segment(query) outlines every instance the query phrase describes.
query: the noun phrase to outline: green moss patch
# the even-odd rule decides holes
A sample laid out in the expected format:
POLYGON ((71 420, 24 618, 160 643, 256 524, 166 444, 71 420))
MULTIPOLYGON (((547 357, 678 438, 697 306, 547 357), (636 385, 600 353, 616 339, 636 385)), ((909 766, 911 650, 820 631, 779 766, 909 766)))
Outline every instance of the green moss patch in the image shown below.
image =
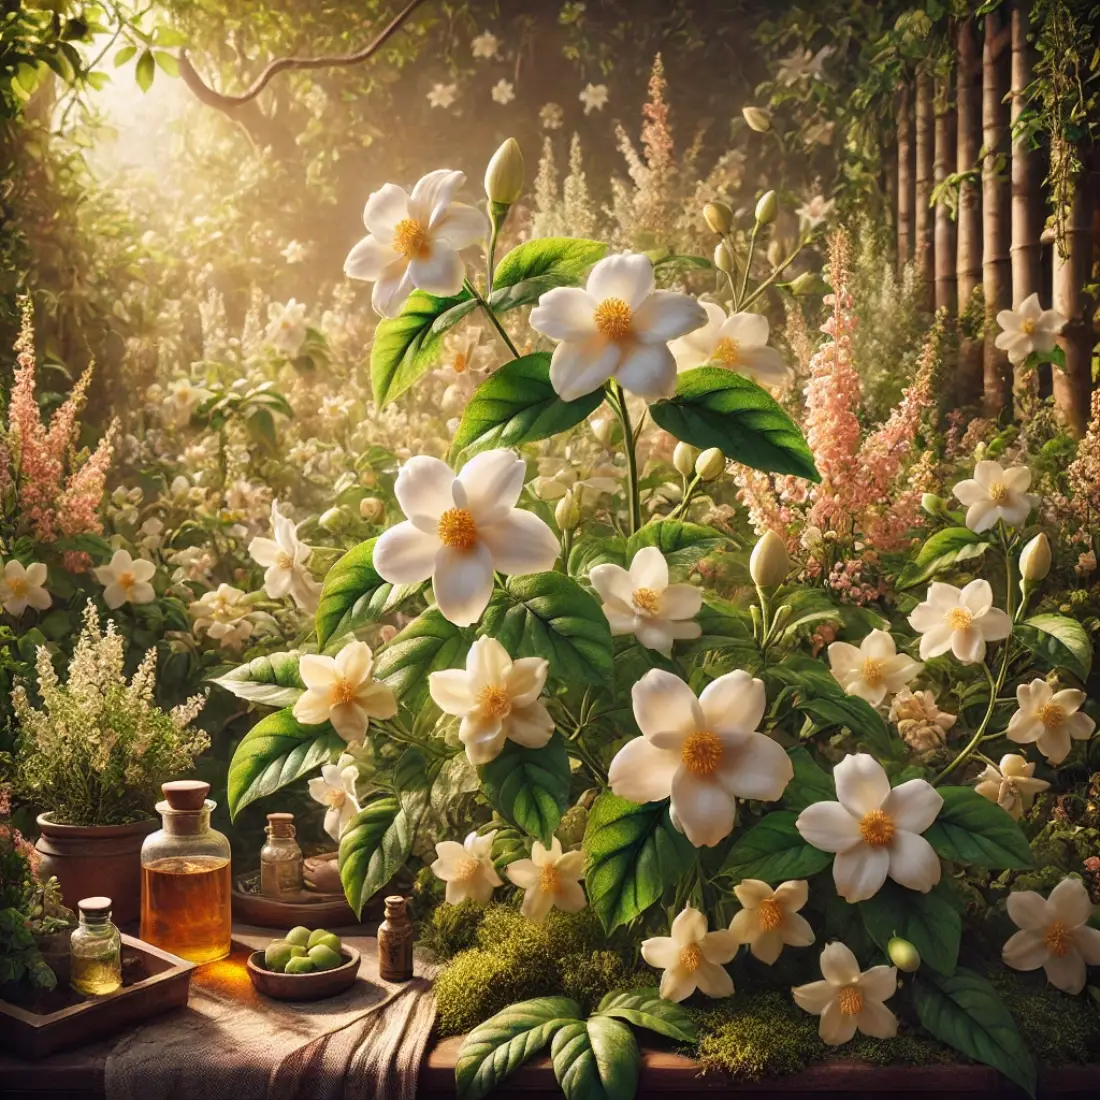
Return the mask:
POLYGON ((1039 1061, 1051 1065, 1095 1063, 1100 1052, 1100 1010, 1084 995, 1072 996, 1062 992, 1047 983, 1041 971, 1035 974, 1020 974, 1005 968, 994 968, 990 976, 1015 1020, 1025 1042, 1039 1061))

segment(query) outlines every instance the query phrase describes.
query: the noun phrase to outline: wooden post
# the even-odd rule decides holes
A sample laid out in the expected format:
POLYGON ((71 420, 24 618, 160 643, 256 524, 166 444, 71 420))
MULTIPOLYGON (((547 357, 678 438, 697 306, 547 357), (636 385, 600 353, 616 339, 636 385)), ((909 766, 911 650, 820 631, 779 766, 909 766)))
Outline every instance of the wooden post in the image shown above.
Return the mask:
POLYGON ((996 315, 1011 304, 1009 243, 1010 237, 1008 180, 1005 175, 1009 131, 1003 101, 1008 89, 1006 66, 1008 38, 1001 13, 995 9, 985 14, 982 73, 982 128, 983 142, 982 187, 983 207, 982 264, 985 317, 983 359, 983 407, 986 416, 997 417, 1010 398, 1010 375, 1007 356, 994 345, 998 330, 996 315))
MULTIPOLYGON (((941 194, 935 206, 934 243, 934 305, 937 310, 945 308, 954 314, 957 307, 956 272, 956 228, 947 203, 941 194)), ((956 150, 956 122, 949 75, 938 76, 935 83, 934 182, 938 187, 950 173, 956 150)))
POLYGON ((933 214, 931 204, 934 168, 934 125, 933 80, 927 69, 922 67, 916 79, 915 126, 915 200, 914 223, 914 259, 922 286, 926 305, 931 305, 932 299, 934 267, 933 214))
POLYGON ((900 88, 897 112, 897 238, 899 271, 911 259, 913 247, 915 188, 912 139, 911 97, 908 85, 903 82, 900 88))
MULTIPOLYGON (((956 111, 957 117, 956 172, 962 174, 977 168, 981 142, 980 116, 979 65, 973 16, 969 17, 958 26, 956 76, 956 111)), ((981 282, 981 195, 976 180, 969 178, 960 185, 958 199, 956 269, 958 307, 960 315, 966 312, 972 295, 981 282)), ((960 337, 958 374, 956 398, 960 404, 968 404, 979 396, 982 383, 981 350, 977 342, 962 333, 960 337)))

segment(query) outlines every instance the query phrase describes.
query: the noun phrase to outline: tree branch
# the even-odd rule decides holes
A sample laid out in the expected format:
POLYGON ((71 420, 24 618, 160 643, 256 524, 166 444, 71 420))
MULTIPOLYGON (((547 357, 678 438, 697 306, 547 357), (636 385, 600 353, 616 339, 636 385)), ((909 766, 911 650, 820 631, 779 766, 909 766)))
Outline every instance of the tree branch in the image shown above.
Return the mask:
POLYGON ((355 53, 302 58, 288 57, 276 59, 269 63, 246 91, 236 95, 223 94, 207 85, 191 63, 185 50, 181 50, 178 58, 180 77, 200 102, 228 113, 256 98, 272 79, 281 72, 355 65, 369 59, 391 38, 423 0, 411 0, 378 35, 370 44, 355 53))

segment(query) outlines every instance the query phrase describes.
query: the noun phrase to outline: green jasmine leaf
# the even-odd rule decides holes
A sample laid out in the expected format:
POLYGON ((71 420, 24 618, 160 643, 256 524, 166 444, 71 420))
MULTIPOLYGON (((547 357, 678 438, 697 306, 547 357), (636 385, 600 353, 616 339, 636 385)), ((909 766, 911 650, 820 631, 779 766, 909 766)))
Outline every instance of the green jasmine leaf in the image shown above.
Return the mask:
POLYGON ((138 85, 143 92, 147 92, 152 85, 155 77, 156 65, 152 52, 147 49, 142 52, 137 61, 135 69, 135 78, 138 85))
POLYGON ((212 681, 238 697, 254 703, 275 707, 291 707, 305 691, 305 685, 298 672, 300 654, 295 653, 278 653, 256 658, 235 668, 212 681))
POLYGON ((784 810, 769 812, 761 821, 739 837, 728 853, 720 872, 735 883, 747 878, 759 879, 770 884, 790 879, 806 878, 823 870, 833 859, 832 854, 818 850, 805 842, 795 826, 797 814, 784 810))
POLYGON ((536 749, 528 748, 508 739, 498 757, 479 769, 483 793, 492 805, 507 821, 548 845, 569 802, 570 769, 564 738, 556 732, 546 746, 536 749))
POLYGON ((1091 672, 1093 657, 1092 642, 1084 627, 1076 620, 1059 614, 1046 613, 1032 616, 1014 628, 1014 634, 1030 651, 1051 668, 1067 670, 1082 683, 1087 681, 1091 672))
POLYGON ((400 702, 415 711, 429 699, 428 678, 431 672, 463 665, 470 646, 470 639, 461 629, 448 621, 437 608, 430 608, 417 617, 377 654, 374 667, 374 678, 387 682, 400 702))
POLYGON ((781 805, 788 810, 798 812, 819 801, 837 801, 835 785, 832 775, 824 770, 805 747, 798 745, 787 750, 794 767, 794 776, 785 789, 781 797, 781 805))
POLYGON ((654 546, 662 552, 671 567, 690 567, 712 552, 732 548, 731 540, 720 532, 710 527, 693 523, 664 519, 648 523, 628 539, 625 558, 628 565, 638 551, 646 547, 654 546))
POLYGON ((699 1036, 695 1021, 689 1012, 680 1004, 661 999, 657 986, 642 989, 610 992, 603 997, 598 1006, 596 1015, 617 1017, 635 1025, 682 1042, 695 1042, 699 1036))
POLYGON ((939 792, 944 799, 944 804, 936 820, 923 835, 941 857, 961 864, 996 869, 1014 869, 1030 867, 1033 863, 1027 839, 1017 822, 1000 806, 986 799, 970 787, 940 787, 939 792))
POLYGON ((796 707, 811 718, 817 731, 845 727, 872 750, 876 756, 893 757, 898 755, 902 743, 893 735, 880 714, 864 700, 857 696, 842 694, 833 698, 806 698, 800 695, 795 702, 796 707))
POLYGON ((556 1078, 567 1100, 634 1100, 637 1086, 639 1056, 636 1042, 631 1031, 624 1023, 607 1016, 596 1015, 584 1021, 567 1022, 553 1033, 551 1053, 556 1078))
POLYGON ((522 306, 535 304, 541 295, 556 287, 577 285, 589 268, 607 253, 607 244, 580 238, 558 237, 537 239, 520 244, 502 259, 496 269, 491 304, 495 312, 499 313, 522 306))
POLYGON ((890 939, 896 935, 908 940, 916 947, 924 964, 945 975, 954 973, 957 963, 962 927, 961 916, 949 898, 948 888, 942 883, 927 894, 907 889, 888 879, 874 896, 858 905, 867 933, 885 952, 890 939))
POLYGON ((929 537, 921 547, 913 561, 906 563, 898 579, 897 585, 898 589, 907 589, 927 581, 950 566, 979 557, 988 549, 988 543, 979 535, 964 527, 951 527, 936 532, 929 537))
POLYGON ((405 862, 411 852, 415 830, 415 820, 404 809, 396 796, 380 795, 372 798, 348 824, 340 840, 338 862, 341 880, 347 900, 358 917, 366 901, 388 883, 405 862))

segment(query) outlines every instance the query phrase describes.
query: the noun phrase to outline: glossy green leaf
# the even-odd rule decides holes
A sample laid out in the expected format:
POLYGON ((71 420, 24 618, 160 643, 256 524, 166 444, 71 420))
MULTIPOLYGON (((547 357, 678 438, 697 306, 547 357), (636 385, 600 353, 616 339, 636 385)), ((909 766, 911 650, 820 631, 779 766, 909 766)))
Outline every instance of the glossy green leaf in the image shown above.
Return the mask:
POLYGON ((494 311, 499 313, 523 306, 535 304, 541 295, 559 286, 572 286, 581 282, 588 269, 607 253, 607 245, 601 242, 579 238, 559 237, 555 238, 540 238, 520 244, 501 260, 494 275, 494 290, 491 301, 494 311))
POLYGON ((924 835, 941 857, 964 865, 1000 869, 1016 869, 1030 867, 1033 863, 1027 839, 1017 822, 1000 806, 983 797, 970 787, 942 787, 937 789, 945 801, 936 820, 924 835))
POLYGON ((143 92, 147 92, 152 85, 155 77, 156 65, 152 52, 148 48, 139 55, 135 68, 135 78, 138 85, 143 92))
POLYGON ((735 883, 747 878, 754 878, 770 883, 778 883, 788 879, 806 878, 824 869, 833 859, 832 853, 820 851, 805 842, 795 826, 796 814, 785 810, 769 812, 762 820, 738 838, 728 853, 721 871, 735 883))
POLYGON ((877 945, 885 952, 891 937, 898 936, 911 942, 919 953, 923 964, 945 975, 955 973, 962 931, 961 915, 949 899, 948 888, 942 884, 928 893, 921 893, 907 889, 888 879, 873 897, 860 903, 859 908, 866 930, 877 945))
POLYGON ((671 567, 690 567, 712 552, 732 548, 731 540, 720 532, 707 526, 683 521, 664 519, 648 523, 628 539, 626 554, 627 564, 643 548, 652 546, 661 551, 671 567))
POLYGON ((570 771, 564 739, 556 732, 546 746, 537 749, 527 748, 509 738, 497 757, 479 769, 483 793, 493 807, 509 822, 549 846, 562 814, 568 806, 570 771))
POLYGON ((896 756, 901 746, 900 740, 893 735, 880 714, 864 700, 855 695, 842 695, 832 698, 799 698, 794 706, 810 717, 817 729, 822 731, 845 727, 879 756, 896 756))
POLYGON ((964 527, 951 527, 933 533, 921 547, 913 561, 906 563, 896 584, 899 589, 910 588, 927 581, 952 565, 979 557, 988 549, 988 543, 979 535, 964 527))
POLYGON ((553 677, 568 683, 608 684, 613 678, 613 648, 609 625, 599 603, 573 579, 555 571, 509 577, 503 591, 495 591, 483 616, 478 633, 496 638, 514 658, 537 656, 548 659, 553 677))
POLYGON ((463 1041, 456 1064, 456 1086, 459 1100, 483 1100, 509 1075, 522 1064, 545 1047, 554 1033, 565 1024, 579 1022, 582 1010, 576 1002, 566 997, 553 996, 537 998, 508 1006, 470 1032, 463 1041))
POLYGON ((464 410, 452 444, 452 454, 465 460, 482 450, 498 447, 513 447, 549 438, 569 430, 586 419, 603 401, 603 391, 598 389, 574 401, 563 401, 554 390, 549 377, 550 354, 544 351, 507 362, 488 376, 475 391, 464 410))
POLYGON ((599 795, 588 816, 583 844, 586 861, 585 884, 590 903, 608 933, 632 920, 660 900, 665 891, 677 882, 691 863, 693 852, 691 844, 670 822, 667 801, 637 804, 609 793, 599 795))
POLYGON ((1014 635, 1033 653, 1050 668, 1066 670, 1083 683, 1089 679, 1093 660, 1093 649, 1091 639, 1083 626, 1076 620, 1059 614, 1046 613, 1032 616, 1014 628, 1014 635))
POLYGON ((785 789, 780 800, 783 807, 796 813, 819 801, 833 801, 837 799, 835 785, 832 775, 820 766, 805 746, 797 745, 787 750, 794 767, 794 776, 785 789))
POLYGON ((323 764, 335 761, 347 745, 329 724, 306 726, 296 721, 288 708, 269 715, 254 726, 236 747, 228 771, 228 805, 232 819, 247 805, 300 779, 323 764))
POLYGON ((634 1100, 637 1087, 639 1056, 637 1044, 629 1027, 613 1017, 596 1015, 584 1022, 578 1021, 566 1023, 555 1031, 551 1043, 551 1056, 556 1078, 567 1100, 634 1100))
POLYGON ((786 411, 758 384, 737 373, 715 367, 700 367, 680 373, 676 394, 670 399, 650 404, 650 412, 655 422, 675 437, 700 449, 718 447, 730 459, 762 471, 794 475, 814 481, 820 480, 812 455, 802 433, 786 411))
POLYGON ((692 1043, 698 1039, 697 1025, 690 1012, 681 1005, 661 998, 657 987, 648 987, 641 989, 609 992, 601 999, 595 1015, 611 1016, 681 1042, 692 1043))
POLYGON ((414 711, 428 700, 428 678, 431 672, 463 665, 471 643, 467 634, 446 619, 437 608, 430 608, 416 618, 376 655, 374 670, 375 678, 386 682, 400 701, 414 711))
POLYGON ((305 691, 305 685, 298 673, 300 654, 294 653, 278 653, 252 659, 211 681, 240 698, 255 703, 273 707, 291 707, 305 691))

